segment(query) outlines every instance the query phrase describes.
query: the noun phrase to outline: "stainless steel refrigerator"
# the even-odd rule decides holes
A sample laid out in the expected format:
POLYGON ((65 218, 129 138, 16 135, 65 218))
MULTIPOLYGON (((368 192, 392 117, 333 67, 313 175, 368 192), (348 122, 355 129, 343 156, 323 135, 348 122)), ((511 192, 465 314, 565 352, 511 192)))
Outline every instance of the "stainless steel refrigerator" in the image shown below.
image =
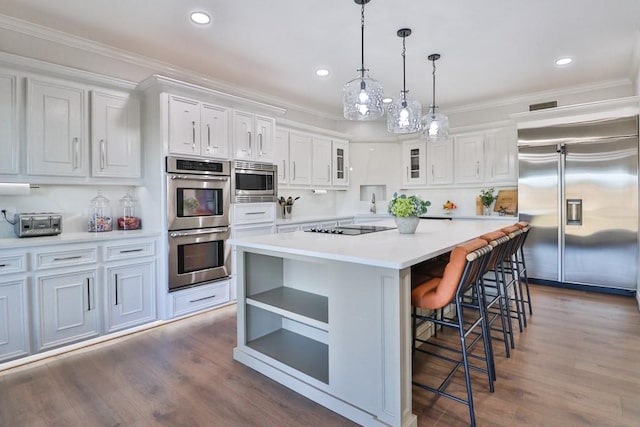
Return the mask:
POLYGON ((628 117, 619 119, 551 126, 542 128, 520 129, 518 135, 519 169, 518 201, 521 220, 529 222, 534 226, 524 246, 528 277, 567 285, 586 285, 631 292, 637 288, 638 240, 638 117, 628 117))

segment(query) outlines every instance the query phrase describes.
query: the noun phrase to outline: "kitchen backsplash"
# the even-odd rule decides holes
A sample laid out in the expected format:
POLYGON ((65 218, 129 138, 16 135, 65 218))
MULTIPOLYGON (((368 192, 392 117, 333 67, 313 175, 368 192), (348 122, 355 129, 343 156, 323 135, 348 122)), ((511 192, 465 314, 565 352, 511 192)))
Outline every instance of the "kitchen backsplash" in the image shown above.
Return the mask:
MULTIPOLYGON (((0 209, 6 209, 9 219, 13 222, 13 214, 17 212, 53 212, 62 214, 62 226, 63 232, 86 232, 87 228, 91 199, 97 196, 99 189, 103 196, 109 199, 115 229, 115 219, 119 211, 119 201, 129 189, 132 195, 136 198, 136 188, 127 186, 103 186, 97 187, 81 186, 41 185, 41 187, 32 189, 29 195, 21 196, 0 196, 0 209)), ((0 238, 15 237, 13 226, 5 221, 4 218, 0 218, 0 238)), ((143 228, 145 223, 143 217, 142 222, 143 228)))

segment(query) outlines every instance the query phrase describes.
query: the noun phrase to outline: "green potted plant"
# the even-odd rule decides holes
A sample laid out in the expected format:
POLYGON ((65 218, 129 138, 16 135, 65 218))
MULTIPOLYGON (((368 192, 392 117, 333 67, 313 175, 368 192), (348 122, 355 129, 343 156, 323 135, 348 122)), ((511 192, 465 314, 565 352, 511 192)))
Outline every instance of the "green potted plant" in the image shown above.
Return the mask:
POLYGON ((394 218, 400 234, 410 234, 415 232, 419 222, 419 215, 425 214, 427 211, 427 207, 431 205, 430 201, 423 200, 418 196, 407 196, 404 194, 399 195, 394 193, 388 207, 388 211, 394 218))
POLYGON ((490 206, 491 208, 492 203, 496 200, 496 196, 494 194, 494 187, 491 187, 487 189, 482 189, 479 196, 481 200, 483 207, 483 214, 487 216, 491 215, 490 206))

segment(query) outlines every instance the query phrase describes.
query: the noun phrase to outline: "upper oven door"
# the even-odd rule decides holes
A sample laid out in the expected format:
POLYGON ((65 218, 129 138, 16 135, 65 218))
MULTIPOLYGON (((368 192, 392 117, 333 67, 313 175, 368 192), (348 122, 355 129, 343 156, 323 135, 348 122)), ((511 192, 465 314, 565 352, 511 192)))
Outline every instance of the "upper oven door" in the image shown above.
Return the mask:
POLYGON ((230 180, 228 176, 212 176, 179 174, 167 173, 168 206, 168 230, 180 230, 201 228, 222 227, 229 225, 230 187, 230 180))

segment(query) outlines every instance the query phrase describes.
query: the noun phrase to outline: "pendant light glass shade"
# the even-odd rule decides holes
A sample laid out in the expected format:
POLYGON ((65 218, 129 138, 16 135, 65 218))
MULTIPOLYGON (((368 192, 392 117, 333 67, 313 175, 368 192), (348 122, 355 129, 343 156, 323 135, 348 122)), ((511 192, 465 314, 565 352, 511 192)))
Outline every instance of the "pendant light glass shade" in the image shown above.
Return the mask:
POLYGON ((366 74, 367 70, 364 65, 364 6, 371 0, 353 0, 356 4, 361 5, 361 61, 360 76, 346 83, 343 88, 343 114, 345 119, 363 121, 374 120, 380 118, 384 115, 383 96, 383 89, 380 83, 366 74))
POLYGON ((429 141, 436 141, 448 138, 449 125, 449 121, 447 116, 441 113, 438 113, 438 108, 435 101, 435 74, 436 68, 434 62, 440 58, 440 54, 432 54, 427 57, 432 62, 433 66, 432 77, 433 75, 433 102, 429 109, 429 113, 422 117, 421 124, 421 135, 429 141))
POLYGON ((362 76, 348 82, 343 86, 343 111, 345 119, 364 121, 377 119, 383 116, 384 112, 383 100, 383 87, 379 82, 363 74, 362 76))
POLYGON ((406 46, 405 45, 406 38, 411 34, 411 30, 407 28, 398 30, 397 35, 403 39, 403 47, 401 56, 403 60, 403 89, 400 93, 400 98, 395 101, 388 107, 387 118, 387 127, 389 132, 402 134, 419 132, 420 128, 420 122, 422 114, 422 105, 417 101, 407 100, 406 78, 405 61, 406 46))

